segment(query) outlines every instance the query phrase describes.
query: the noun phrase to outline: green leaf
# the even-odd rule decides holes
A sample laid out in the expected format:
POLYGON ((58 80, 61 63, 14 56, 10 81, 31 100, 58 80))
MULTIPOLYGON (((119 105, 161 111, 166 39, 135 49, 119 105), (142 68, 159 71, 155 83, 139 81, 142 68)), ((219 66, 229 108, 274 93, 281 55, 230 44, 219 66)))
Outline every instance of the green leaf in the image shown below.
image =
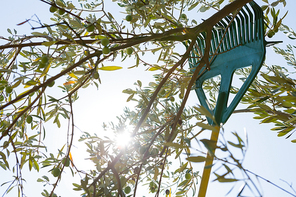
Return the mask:
POLYGON ((122 67, 118 66, 106 66, 98 68, 100 70, 108 71, 112 71, 122 69, 122 67))
POLYGON ((126 102, 128 102, 133 99, 134 95, 135 94, 131 94, 128 98, 126 102))
POLYGON ((261 8, 263 11, 267 9, 268 7, 268 5, 262 5, 261 8))
POLYGON ((211 113, 211 112, 208 111, 205 107, 201 106, 198 107, 194 106, 194 110, 195 109, 201 113, 201 114, 206 116, 211 119, 215 122, 216 122, 214 117, 211 113))
POLYGON ((47 46, 55 45, 54 44, 58 41, 50 41, 48 42, 43 42, 42 45, 47 46))
POLYGON ((204 129, 212 130, 214 132, 219 132, 218 128, 214 126, 211 126, 211 125, 200 122, 196 123, 196 125, 204 129))
POLYGON ((47 36, 47 33, 34 32, 30 33, 35 36, 43 36, 41 37, 47 36))
POLYGON ((182 181, 178 186, 179 187, 186 185, 191 181, 189 180, 185 179, 187 180, 182 181))
POLYGON ((208 159, 202 156, 196 156, 194 157, 187 157, 186 160, 193 162, 203 162, 207 160, 208 159))
POLYGON ((181 145, 179 143, 167 142, 163 145, 172 147, 177 148, 187 148, 187 146, 181 145))
POLYGON ((236 144, 230 141, 228 141, 229 144, 234 147, 242 149, 244 146, 243 144, 236 144))
POLYGON ((200 2, 198 0, 197 2, 191 5, 188 9, 188 11, 189 11, 195 8, 200 2))
POLYGON ((176 172, 174 173, 178 172, 181 173, 179 172, 183 172, 184 168, 185 170, 188 164, 188 162, 186 162, 186 163, 181 166, 181 167, 174 171, 176 172))
POLYGON ((155 71, 161 69, 161 67, 156 65, 148 69, 148 71, 155 71))
POLYGON ((235 182, 240 180, 233 178, 232 178, 219 177, 216 179, 220 182, 235 182))

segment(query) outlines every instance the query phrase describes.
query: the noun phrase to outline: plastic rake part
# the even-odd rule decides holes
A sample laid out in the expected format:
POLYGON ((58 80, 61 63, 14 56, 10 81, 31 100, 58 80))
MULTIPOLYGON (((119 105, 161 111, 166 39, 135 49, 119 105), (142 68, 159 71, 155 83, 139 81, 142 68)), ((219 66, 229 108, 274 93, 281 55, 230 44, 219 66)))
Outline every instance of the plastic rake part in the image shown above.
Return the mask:
MULTIPOLYGON (((209 61, 210 59, 210 67, 207 71, 206 65, 202 68, 199 74, 201 75, 196 82, 196 88, 195 90, 201 105, 211 112, 215 119, 217 124, 225 123, 234 110, 249 87, 256 76, 262 65, 265 57, 266 42, 264 38, 264 32, 263 13, 260 7, 256 3, 252 1, 241 9, 234 18, 230 16, 223 18, 212 30, 212 34, 209 61), (217 100, 215 108, 211 110, 204 91, 202 85, 204 81, 219 75, 221 76, 220 86, 217 100), (241 87, 231 102, 227 108, 227 106, 233 75, 236 70, 240 68, 248 67, 251 66, 251 70, 250 74, 241 87)), ((199 66, 199 62, 204 55, 205 51, 205 34, 200 34, 196 40, 196 45, 192 51, 189 60, 190 69, 193 69, 199 66)), ((213 120, 207 117, 209 124, 214 124, 213 120)))

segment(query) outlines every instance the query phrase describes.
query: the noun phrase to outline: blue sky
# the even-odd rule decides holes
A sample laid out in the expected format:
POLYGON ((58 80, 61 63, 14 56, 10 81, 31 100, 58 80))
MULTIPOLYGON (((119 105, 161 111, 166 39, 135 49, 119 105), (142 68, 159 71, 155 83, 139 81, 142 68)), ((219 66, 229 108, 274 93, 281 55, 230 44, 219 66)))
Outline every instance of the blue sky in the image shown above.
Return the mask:
MULTIPOLYGON (((245 160, 244 167, 258 174, 290 191, 289 186, 282 179, 290 183, 296 184, 296 154, 296 144, 293 144, 283 138, 278 138, 276 133, 269 130, 273 125, 263 124, 259 124, 258 120, 253 119, 251 114, 233 114, 224 126, 226 135, 228 137, 231 131, 235 131, 243 136, 245 131, 247 132, 249 141, 249 148, 245 160)), ((102 84, 97 92, 94 86, 88 90, 82 90, 80 94, 80 98, 74 106, 75 118, 76 125, 82 130, 92 133, 100 131, 102 123, 114 120, 115 116, 120 115, 124 106, 132 107, 132 103, 126 103, 127 95, 122 94, 122 90, 131 87, 136 80, 141 79, 146 86, 152 78, 152 72, 144 72, 144 68, 139 68, 127 70, 128 65, 123 65, 124 69, 111 73, 109 72, 101 73, 102 84)), ((31 31, 29 24, 17 26, 15 25, 26 20, 32 17, 36 20, 36 14, 42 22, 49 23, 48 19, 51 15, 48 10, 48 6, 40 1, 36 0, 11 0, 5 2, 5 6, 0 6, 1 20, 0 35, 7 36, 6 28, 17 29, 18 33, 29 35, 31 31)), ((27 183, 25 184, 27 196, 39 196, 42 189, 42 184, 35 183, 38 177, 35 173, 25 171, 23 175, 28 177, 27 183)), ((47 141, 55 146, 51 150, 55 151, 63 145, 66 136, 60 136, 61 132, 66 130, 66 127, 62 127, 59 131, 55 126, 48 125, 52 130, 52 134, 47 141)), ((63 180, 70 180, 66 183, 62 182, 56 191, 62 196, 80 196, 72 191, 71 181, 73 181, 68 170, 63 180)), ((278 189, 263 181, 260 181, 264 196, 289 196, 278 189)), ((222 196, 221 192, 227 192, 226 188, 230 184, 224 184, 210 183, 208 190, 208 196, 222 196)), ((269 47, 266 56, 267 60, 267 64, 279 64, 286 67, 282 57, 273 53, 269 47)), ((86 154, 77 142, 73 148, 73 156, 76 161, 84 160, 86 154)), ((287 17, 286 24, 296 30, 295 19, 296 15, 294 9, 290 9, 287 17)), ((274 37, 273 40, 284 40, 283 44, 277 45, 284 48, 286 43, 289 42, 296 45, 295 41, 288 40, 283 35, 274 37)), ((198 102, 195 93, 192 92, 188 105, 196 105, 198 102)), ((11 174, 7 173, 0 169, 1 174, 0 181, 7 180, 11 174)), ((296 1, 292 0, 287 0, 288 6, 286 9, 292 8, 296 8, 296 1)), ((86 170, 92 165, 84 161, 77 165, 86 170)), ((202 170, 202 165, 194 165, 195 170, 202 170)), ((2 195, 6 187, 0 187, 0 194, 2 195)), ((13 190, 9 196, 17 196, 13 190)), ((77 139, 80 135, 80 131, 76 130, 77 139)), ((241 104, 238 108, 245 108, 241 104)), ((110 62, 110 66, 116 63, 110 62)))

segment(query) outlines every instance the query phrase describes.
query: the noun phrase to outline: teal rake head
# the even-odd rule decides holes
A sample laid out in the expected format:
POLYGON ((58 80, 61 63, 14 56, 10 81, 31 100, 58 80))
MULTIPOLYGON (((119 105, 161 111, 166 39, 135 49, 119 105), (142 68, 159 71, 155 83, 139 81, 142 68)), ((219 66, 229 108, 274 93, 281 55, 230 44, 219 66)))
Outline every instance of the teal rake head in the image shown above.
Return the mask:
MULTIPOLYGON (((234 18, 229 16, 221 20, 212 30, 212 35, 210 53, 210 67, 208 70, 205 65, 200 72, 200 76, 196 82, 196 88, 195 90, 201 105, 211 112, 218 124, 226 122, 255 78, 263 63, 265 56, 265 52, 266 42, 264 38, 264 32, 263 13, 260 7, 254 2, 250 2, 241 9, 234 18), (205 93, 202 87, 203 81, 220 75, 221 79, 220 86, 216 105, 214 109, 210 109, 205 93), (250 74, 229 105, 227 106, 232 79, 235 70, 246 67, 251 66, 251 70, 250 74)), ((196 44, 189 59, 190 68, 193 69, 199 66, 199 62, 203 56, 205 51, 205 34, 200 34, 196 40, 196 44)), ((209 124, 213 125, 214 121, 207 117, 209 124)))

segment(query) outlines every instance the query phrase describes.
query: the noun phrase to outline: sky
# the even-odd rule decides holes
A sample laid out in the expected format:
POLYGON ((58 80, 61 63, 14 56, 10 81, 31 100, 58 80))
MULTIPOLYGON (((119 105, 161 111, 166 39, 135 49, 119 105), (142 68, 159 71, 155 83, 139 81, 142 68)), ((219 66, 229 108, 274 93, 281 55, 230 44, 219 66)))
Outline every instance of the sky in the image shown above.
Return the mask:
MULTIPOLYGON (((245 114, 233 114, 224 126, 225 136, 231 138, 230 133, 234 131, 238 132, 242 137, 246 131, 248 136, 249 146, 245 160, 244 167, 286 189, 292 191, 285 182, 296 184, 296 145, 283 138, 278 138, 275 132, 270 131, 273 125, 267 124, 259 124, 259 121, 252 118, 252 114, 243 113, 245 114)), ((134 64, 132 58, 129 63, 120 66, 124 67, 123 69, 115 72, 100 72, 102 83, 97 92, 95 87, 80 91, 80 98, 74 105, 75 123, 79 129, 75 130, 76 139, 85 131, 91 133, 102 132, 102 122, 109 122, 122 113, 123 108, 126 106, 132 107, 133 103, 126 103, 127 95, 123 94, 122 90, 128 88, 132 88, 135 81, 141 79, 144 85, 148 85, 148 82, 152 80, 152 72, 145 72, 143 67, 130 70, 126 68, 134 64)), ((15 25, 35 15, 43 22, 47 23, 50 16, 47 5, 37 0, 11 0, 5 2, 5 6, 0 7, 0 15, 2 19, 0 22, 0 35, 7 36, 6 28, 17 29, 19 34, 30 34, 31 30, 28 24, 21 26, 15 25)), ((24 176, 29 178, 25 184, 27 196, 40 196, 40 189, 42 189, 42 184, 36 182, 38 175, 33 172, 24 171, 24 176)), ((49 137, 48 142, 54 145, 51 150, 54 151, 62 146, 66 137, 65 133, 66 125, 59 129, 49 124, 48 125, 52 133, 49 137)), ((76 159, 78 167, 87 169, 92 165, 83 158, 87 157, 81 143, 75 143, 73 149, 73 158, 76 159)), ((72 179, 69 170, 62 180, 71 180, 67 183, 62 182, 56 191, 62 196, 79 196, 79 193, 73 192, 71 183, 72 179)), ((224 185, 219 183, 211 182, 208 189, 208 197, 223 196, 227 191, 226 187, 229 188, 229 183, 224 185)), ((264 196, 290 196, 264 181, 260 181, 264 196)), ((266 54, 267 64, 279 64, 286 67, 282 57, 273 53, 269 47, 266 54)), ((294 10, 290 9, 287 18, 286 23, 295 30, 296 26, 294 21, 295 15, 294 10)), ((283 44, 277 45, 284 48, 287 42, 296 45, 295 41, 291 41, 282 36, 276 36, 271 40, 284 40, 283 44)), ((197 105, 198 103, 196 95, 193 91, 189 100, 188 105, 197 105)), ((0 183, 9 178, 10 174, 0 169, 0 183)), ((292 0, 287 0, 288 6, 286 9, 292 8, 296 8, 296 1, 292 0)), ((194 170, 202 170, 203 165, 194 165, 194 170)), ((6 188, 0 186, 0 195, 2 195, 6 188)), ((13 190, 8 196, 17 196, 13 190)), ((243 108, 246 106, 239 105, 237 109, 243 108)), ((110 62, 110 65, 117 64, 117 62, 110 62)), ((202 137, 208 137, 207 133, 202 137)))

